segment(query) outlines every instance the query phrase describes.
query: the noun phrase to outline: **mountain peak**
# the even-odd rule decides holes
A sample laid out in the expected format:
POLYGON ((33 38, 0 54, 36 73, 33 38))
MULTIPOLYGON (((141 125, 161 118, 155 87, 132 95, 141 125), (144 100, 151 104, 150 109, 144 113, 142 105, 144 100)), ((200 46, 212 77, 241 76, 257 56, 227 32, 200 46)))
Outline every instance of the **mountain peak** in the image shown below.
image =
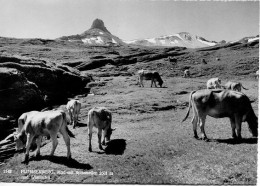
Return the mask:
POLYGON ((103 21, 100 19, 95 19, 92 24, 91 28, 89 29, 99 29, 105 32, 110 33, 105 26, 103 21))

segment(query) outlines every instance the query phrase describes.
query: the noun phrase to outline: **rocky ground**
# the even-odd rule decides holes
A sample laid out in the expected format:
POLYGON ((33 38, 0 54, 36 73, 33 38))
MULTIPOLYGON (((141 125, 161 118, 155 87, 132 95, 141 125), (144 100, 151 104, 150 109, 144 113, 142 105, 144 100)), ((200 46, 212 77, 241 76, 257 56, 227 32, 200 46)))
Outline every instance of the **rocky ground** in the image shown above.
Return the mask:
POLYGON ((238 144, 231 140, 231 127, 228 119, 215 119, 208 117, 206 121, 206 132, 211 141, 207 142, 194 139, 191 123, 191 114, 185 122, 181 123, 187 110, 189 91, 206 88, 206 82, 209 77, 220 77, 224 83, 230 80, 241 81, 244 86, 250 90, 242 90, 253 101, 252 106, 258 116, 258 83, 253 74, 258 68, 259 53, 258 44, 244 44, 203 49, 189 50, 177 48, 160 48, 130 47, 126 48, 114 47, 84 47, 79 45, 71 44, 61 47, 61 43, 50 41, 33 40, 39 44, 32 44, 32 40, 26 41, 8 40, 9 44, 1 45, 0 51, 5 55, 16 55, 33 57, 58 64, 68 65, 80 71, 81 76, 93 76, 94 82, 87 84, 91 94, 79 94, 75 95, 82 103, 79 125, 76 129, 69 127, 76 137, 71 139, 72 161, 66 161, 66 148, 62 138, 58 138, 59 144, 53 157, 49 157, 51 143, 45 141, 41 150, 41 157, 36 159, 31 151, 29 165, 21 164, 25 154, 14 152, 12 143, 1 142, 1 168, 0 181, 5 182, 77 183, 127 183, 150 184, 256 184, 257 172, 257 138, 252 138, 246 124, 243 124, 242 133, 243 141, 238 144), (112 128, 116 128, 112 135, 110 142, 103 152, 98 149, 96 129, 92 138, 93 152, 88 152, 87 117, 88 110, 95 106, 105 106, 111 110, 113 115, 112 128), (150 82, 146 81, 144 89, 138 86, 135 71, 142 68, 149 69, 156 69, 161 74, 164 81, 164 88, 150 88, 150 82), (181 78, 184 69, 190 69, 192 78, 181 78), (45 173, 31 173, 26 170, 45 170, 45 173), (168 61, 168 56, 174 56, 178 62, 168 61), (201 58, 205 59, 206 63, 202 62, 201 58))

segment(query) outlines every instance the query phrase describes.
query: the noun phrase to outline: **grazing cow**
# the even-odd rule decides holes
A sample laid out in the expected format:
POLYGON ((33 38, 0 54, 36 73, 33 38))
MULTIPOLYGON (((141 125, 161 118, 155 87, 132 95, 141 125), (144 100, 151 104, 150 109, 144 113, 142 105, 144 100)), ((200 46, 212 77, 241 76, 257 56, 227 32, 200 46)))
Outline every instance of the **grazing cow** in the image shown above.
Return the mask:
POLYGON ((21 131, 16 135, 15 134, 16 148, 18 151, 26 146, 26 149, 24 162, 28 163, 29 159, 29 150, 32 142, 34 138, 36 138, 37 148, 36 153, 36 157, 40 155, 40 150, 41 140, 43 136, 45 136, 50 135, 50 136, 52 140, 52 150, 50 155, 52 156, 53 155, 58 143, 57 138, 57 134, 59 131, 62 135, 67 147, 67 158, 69 159, 71 158, 70 145, 70 140, 69 136, 74 137, 74 135, 69 130, 67 126, 66 114, 62 111, 56 110, 57 111, 52 111, 36 112, 32 114, 29 114, 27 118, 26 119, 21 131), (26 141, 25 139, 26 136, 26 141))
POLYGON ((204 58, 200 61, 204 64, 207 64, 206 60, 204 58))
POLYGON ((67 103, 66 107, 70 116, 71 124, 73 124, 73 128, 75 128, 78 121, 78 117, 80 112, 81 107, 81 103, 77 100, 71 100, 67 103))
POLYGON ((110 137, 114 129, 111 129, 112 118, 112 114, 111 113, 107 108, 103 107, 93 107, 88 113, 88 126, 89 144, 89 150, 91 153, 92 149, 91 141, 92 137, 92 130, 94 126, 97 128, 98 128, 98 137, 99 149, 102 150, 103 150, 102 145, 105 145, 105 139, 107 142, 110 141, 110 137), (102 129, 103 131, 103 139, 102 144, 101 146, 102 129))
POLYGON ((255 114, 252 108, 249 98, 243 93, 230 90, 223 90, 219 89, 217 90, 213 90, 203 89, 205 90, 192 91, 190 95, 189 102, 189 107, 186 115, 182 122, 186 120, 189 114, 191 106, 193 107, 193 117, 192 121, 193 127, 194 137, 198 139, 197 130, 197 126, 198 122, 202 133, 201 138, 207 141, 207 137, 204 129, 206 117, 208 115, 215 118, 222 118, 227 117, 230 119, 232 131, 232 137, 235 139, 241 139, 241 123, 247 121, 249 129, 253 136, 258 136, 258 119, 255 114))
POLYGON ((174 57, 170 57, 169 55, 168 60, 170 62, 177 62, 177 59, 174 57))
POLYGON ((224 89, 227 89, 236 91, 241 92, 241 90, 242 88, 246 90, 249 90, 242 86, 243 85, 239 82, 230 82, 230 81, 226 83, 224 87, 226 88, 224 89))
POLYGON ((160 86, 161 87, 162 87, 163 81, 160 76, 158 72, 157 71, 153 71, 145 70, 141 69, 143 70, 139 70, 138 73, 138 77, 139 83, 141 87, 144 87, 143 83, 143 79, 147 80, 151 80, 151 88, 154 82, 155 87, 157 87, 155 80, 156 82, 157 80, 160 86))
POLYGON ((190 72, 187 68, 184 72, 184 77, 183 75, 184 78, 189 77, 190 77, 190 72))
POLYGON ((221 80, 218 78, 212 78, 208 80, 207 83, 207 89, 215 89, 222 88, 221 85, 221 80))

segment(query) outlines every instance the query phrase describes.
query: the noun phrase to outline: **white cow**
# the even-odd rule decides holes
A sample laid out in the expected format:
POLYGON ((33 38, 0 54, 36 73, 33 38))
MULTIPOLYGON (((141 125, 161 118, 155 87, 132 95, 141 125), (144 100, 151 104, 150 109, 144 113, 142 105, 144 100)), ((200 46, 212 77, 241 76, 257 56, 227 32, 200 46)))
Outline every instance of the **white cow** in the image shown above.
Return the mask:
POLYGON ((221 80, 218 78, 212 78, 208 80, 207 83, 207 89, 218 89, 222 88, 221 84, 221 80))
POLYGON ((29 158, 29 150, 32 142, 34 138, 36 138, 37 148, 36 153, 36 157, 40 155, 40 148, 42 137, 45 136, 50 135, 50 136, 52 140, 52 150, 50 154, 52 156, 58 144, 57 135, 59 131, 62 135, 64 140, 67 147, 67 158, 70 159, 71 157, 70 144, 70 140, 69 136, 74 137, 74 135, 69 130, 67 126, 66 113, 60 110, 55 110, 57 111, 52 111, 36 112, 33 114, 29 114, 25 121, 25 122, 21 130, 15 136, 16 145, 16 149, 19 150, 25 147, 26 145, 26 149, 24 162, 28 164, 29 158))
POLYGON ((232 82, 230 81, 226 83, 225 86, 226 89, 232 90, 236 91, 241 92, 242 88, 246 90, 249 90, 247 88, 243 87, 243 85, 239 82, 232 82))
POLYGON ((103 147, 101 146, 103 145, 105 145, 105 138, 107 142, 111 140, 110 139, 112 132, 115 129, 111 129, 112 118, 112 114, 111 113, 107 108, 103 107, 93 107, 88 113, 88 126, 89 144, 89 150, 91 153, 92 149, 91 141, 92 137, 92 132, 94 125, 97 129, 98 127, 98 137, 99 149, 103 151, 103 147), (101 144, 102 131, 103 129, 103 137, 102 145, 101 144))
POLYGON ((184 77, 183 75, 184 78, 189 77, 190 77, 190 72, 187 68, 185 71, 184 69, 184 77))
POLYGON ((81 107, 81 103, 77 100, 71 100, 67 103, 66 107, 70 116, 71 122, 72 125, 73 123, 73 128, 75 128, 78 121, 78 117, 80 112, 81 107))
POLYGON ((232 137, 235 139, 241 139, 241 126, 242 122, 247 121, 249 130, 255 138, 258 134, 258 119, 255 114, 251 105, 249 98, 244 94, 240 92, 229 90, 223 90, 219 89, 215 90, 203 89, 205 90, 192 91, 190 95, 189 102, 189 107, 186 115, 183 121, 187 120, 191 106, 193 109, 193 117, 192 121, 194 134, 194 138, 198 138, 197 131, 197 125, 199 124, 201 131, 201 138, 207 141, 207 137, 204 128, 207 114, 208 115, 215 118, 222 118, 227 117, 230 119, 232 130, 232 137))

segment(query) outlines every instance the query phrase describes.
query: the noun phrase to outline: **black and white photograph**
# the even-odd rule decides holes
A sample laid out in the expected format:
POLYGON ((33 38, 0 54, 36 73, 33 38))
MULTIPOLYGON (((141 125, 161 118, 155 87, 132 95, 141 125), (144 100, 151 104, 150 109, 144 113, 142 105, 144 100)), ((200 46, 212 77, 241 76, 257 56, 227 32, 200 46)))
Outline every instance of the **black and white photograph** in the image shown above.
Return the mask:
POLYGON ((99 184, 166 185, 257 185, 259 176, 258 167, 259 53, 259 1, 206 0, 24 0, 0 0, 0 181, 0 185, 49 184, 99 184))

